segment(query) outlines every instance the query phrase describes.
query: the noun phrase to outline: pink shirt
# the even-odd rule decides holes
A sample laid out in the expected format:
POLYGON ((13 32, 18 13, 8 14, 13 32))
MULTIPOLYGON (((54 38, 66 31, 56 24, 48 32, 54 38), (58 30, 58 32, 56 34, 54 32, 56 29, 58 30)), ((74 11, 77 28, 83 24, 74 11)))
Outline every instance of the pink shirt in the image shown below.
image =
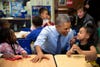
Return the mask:
MULTIPOLYGON (((6 43, 1 43, 0 46, 0 53, 4 53, 2 54, 6 53, 10 53, 14 54, 14 52, 12 48, 9 44, 5 42, 6 43)), ((16 53, 18 54, 27 53, 20 45, 14 44, 16 53)))

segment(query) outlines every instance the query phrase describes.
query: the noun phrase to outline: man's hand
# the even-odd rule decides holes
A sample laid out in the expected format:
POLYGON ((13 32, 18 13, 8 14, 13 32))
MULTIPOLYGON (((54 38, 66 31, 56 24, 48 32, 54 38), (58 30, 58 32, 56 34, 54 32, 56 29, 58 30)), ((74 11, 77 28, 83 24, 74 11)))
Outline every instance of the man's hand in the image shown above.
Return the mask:
POLYGON ((49 60, 48 56, 47 58, 42 52, 41 54, 39 54, 32 59, 31 61, 35 63, 37 62, 41 62, 43 58, 44 59, 45 59, 49 60))

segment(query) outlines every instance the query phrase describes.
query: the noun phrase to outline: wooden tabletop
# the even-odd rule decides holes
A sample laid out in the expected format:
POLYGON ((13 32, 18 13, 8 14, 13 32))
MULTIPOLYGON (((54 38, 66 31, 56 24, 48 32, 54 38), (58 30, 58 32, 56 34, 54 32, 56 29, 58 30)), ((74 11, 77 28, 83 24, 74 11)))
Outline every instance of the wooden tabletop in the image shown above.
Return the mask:
POLYGON ((12 61, 6 60, 2 58, 0 60, 0 67, 56 67, 54 60, 52 55, 48 54, 45 56, 47 56, 51 59, 48 60, 44 59, 40 62, 36 63, 31 62, 30 60, 35 57, 35 55, 31 55, 30 54, 31 58, 25 58, 18 60, 12 61))
POLYGON ((83 55, 73 55, 70 57, 69 57, 66 55, 55 55, 55 59, 57 64, 57 67, 92 67, 91 64, 86 62, 85 60, 85 56, 83 55))
POLYGON ((25 38, 30 32, 21 31, 19 32, 15 32, 16 37, 19 38, 25 38))

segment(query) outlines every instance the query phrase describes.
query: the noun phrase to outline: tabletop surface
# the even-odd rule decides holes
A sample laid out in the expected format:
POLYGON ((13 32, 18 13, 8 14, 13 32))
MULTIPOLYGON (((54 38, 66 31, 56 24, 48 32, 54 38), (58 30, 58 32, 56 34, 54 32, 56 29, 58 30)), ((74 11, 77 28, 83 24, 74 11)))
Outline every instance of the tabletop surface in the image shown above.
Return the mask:
POLYGON ((56 67, 54 60, 52 55, 47 54, 46 56, 50 58, 49 60, 45 59, 44 59, 40 62, 34 63, 30 61, 31 59, 35 57, 35 55, 29 55, 32 57, 28 58, 24 58, 19 60, 12 61, 3 59, 2 57, 0 60, 0 67, 56 67))
POLYGON ((91 64, 86 62, 85 60, 85 56, 83 55, 73 55, 70 57, 69 57, 66 55, 55 55, 55 59, 57 64, 57 67, 92 67, 91 64))

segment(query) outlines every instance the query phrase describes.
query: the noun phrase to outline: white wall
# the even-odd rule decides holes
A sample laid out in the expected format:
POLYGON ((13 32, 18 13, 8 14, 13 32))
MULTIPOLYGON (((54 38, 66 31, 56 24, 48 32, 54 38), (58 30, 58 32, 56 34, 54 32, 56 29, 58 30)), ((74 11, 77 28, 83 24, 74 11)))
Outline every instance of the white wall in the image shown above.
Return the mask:
POLYGON ((2 2, 0 2, 0 10, 4 9, 3 8, 2 2))

